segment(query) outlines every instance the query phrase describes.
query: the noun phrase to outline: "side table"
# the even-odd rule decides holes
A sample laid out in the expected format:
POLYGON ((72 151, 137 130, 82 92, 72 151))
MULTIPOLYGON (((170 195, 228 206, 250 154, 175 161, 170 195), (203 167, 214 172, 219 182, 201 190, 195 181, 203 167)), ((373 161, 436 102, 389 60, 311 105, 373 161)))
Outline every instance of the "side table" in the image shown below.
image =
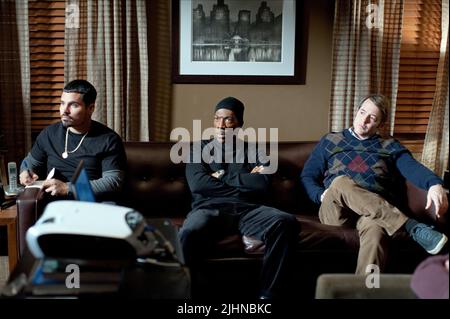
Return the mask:
POLYGON ((17 213, 16 204, 6 209, 0 210, 0 225, 5 225, 7 228, 8 251, 9 263, 9 274, 13 271, 16 265, 18 260, 17 237, 17 213))

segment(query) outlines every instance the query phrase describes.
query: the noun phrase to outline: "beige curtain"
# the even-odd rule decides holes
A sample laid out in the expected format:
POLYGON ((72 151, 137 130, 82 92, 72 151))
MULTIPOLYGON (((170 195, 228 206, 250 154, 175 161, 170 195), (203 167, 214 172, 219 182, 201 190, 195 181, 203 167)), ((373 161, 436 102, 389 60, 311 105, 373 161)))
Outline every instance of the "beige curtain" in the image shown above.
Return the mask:
POLYGON ((0 135, 4 135, 0 140, 0 150, 5 150, 8 152, 0 152, 0 154, 5 155, 5 161, 15 161, 19 166, 19 162, 24 156, 31 146, 31 118, 30 95, 30 77, 28 25, 28 0, 0 0, 0 118, 0 135))
MULTIPOLYGON (((379 93, 386 95, 391 101, 390 119, 394 119, 397 95, 402 23, 403 5, 403 0, 380 0, 376 1, 364 0, 336 0, 333 39, 332 84, 330 114, 330 131, 338 131, 351 126, 357 105, 366 94, 379 93)), ((385 133, 393 134, 394 121, 392 120, 385 124, 385 133)))
POLYGON ((119 133, 124 140, 149 141, 149 79, 148 16, 147 4, 145 0, 66 0, 65 60, 65 82, 78 78, 83 78, 93 83, 98 92, 96 108, 93 118, 105 124, 119 133))
POLYGON ((442 0, 441 43, 440 56, 436 80, 436 89, 429 121, 425 138, 422 156, 422 162, 432 170, 436 172, 439 176, 443 176, 444 172, 448 167, 449 153, 449 66, 448 62, 449 48, 449 0, 442 0))

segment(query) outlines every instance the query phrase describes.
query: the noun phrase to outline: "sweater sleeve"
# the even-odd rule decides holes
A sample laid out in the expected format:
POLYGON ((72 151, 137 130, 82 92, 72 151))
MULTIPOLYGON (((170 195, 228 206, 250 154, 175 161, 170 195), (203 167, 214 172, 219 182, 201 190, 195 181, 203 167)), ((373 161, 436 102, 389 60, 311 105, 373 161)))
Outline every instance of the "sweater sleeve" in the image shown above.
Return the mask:
POLYGON ((32 153, 28 153, 28 154, 24 159, 21 164, 20 169, 20 173, 27 169, 35 173, 38 175, 43 173, 41 172, 45 172, 46 164, 43 162, 37 160, 30 154, 32 153))
POLYGON ((95 180, 91 180, 90 182, 92 186, 94 193, 97 194, 112 192, 118 192, 122 190, 124 179, 125 174, 124 171, 118 170, 109 170, 111 171, 106 171, 102 173, 102 178, 95 180))
POLYGON ((28 169, 39 176, 40 179, 45 178, 47 167, 47 162, 48 156, 46 150, 45 152, 46 146, 46 141, 48 138, 48 127, 47 129, 42 130, 38 136, 31 150, 28 154, 24 159, 20 167, 20 172, 26 169, 28 169))
POLYGON ((229 185, 237 188, 243 192, 267 192, 269 185, 269 178, 267 174, 253 173, 248 172, 246 173, 239 173, 231 175, 230 178, 224 181, 229 185))
POLYGON ((188 184, 190 189, 193 194, 198 194, 204 197, 222 197, 231 196, 239 194, 239 190, 237 188, 230 186, 226 184, 222 181, 218 179, 211 176, 209 171, 204 163, 186 163, 186 176, 188 184))
MULTIPOLYGON (((120 192, 123 186, 125 173, 119 170, 113 170, 107 171, 102 173, 102 177, 98 179, 94 180, 89 180, 93 191, 96 196, 111 193, 120 192)), ((71 193, 74 186, 71 182, 67 182, 68 187, 71 193)))
POLYGON ((423 165, 413 158, 410 152, 408 150, 399 152, 396 159, 396 166, 402 176, 419 188, 427 190, 432 186, 438 184, 443 185, 443 181, 429 169, 423 165))
MULTIPOLYGON (((258 173, 249 173, 253 168, 261 165, 268 166, 268 162, 262 163, 259 155, 256 163, 251 164, 249 170, 241 171, 232 170, 225 175, 223 179, 225 183, 231 186, 238 188, 242 192, 256 192, 263 193, 268 191, 270 184, 270 179, 268 174, 258 173)), ((230 164, 230 168, 234 167, 230 164)))
POLYGON ((48 156, 46 150, 48 147, 49 131, 48 133, 49 129, 48 127, 41 131, 40 133, 36 139, 36 140, 29 154, 30 154, 32 158, 38 162, 46 164, 48 156))
MULTIPOLYGON (((247 192, 267 192, 269 185, 269 177, 267 174, 251 173, 247 171, 237 172, 232 170, 225 175, 223 181, 228 185, 235 187, 244 193, 247 192)), ((252 165, 251 168, 252 169, 258 165, 252 165)))
POLYGON ((321 202, 320 198, 325 189, 323 182, 324 175, 327 167, 327 163, 325 155, 324 143, 324 139, 323 137, 313 150, 310 156, 306 162, 300 177, 303 187, 306 191, 310 199, 315 203, 320 204, 321 202))

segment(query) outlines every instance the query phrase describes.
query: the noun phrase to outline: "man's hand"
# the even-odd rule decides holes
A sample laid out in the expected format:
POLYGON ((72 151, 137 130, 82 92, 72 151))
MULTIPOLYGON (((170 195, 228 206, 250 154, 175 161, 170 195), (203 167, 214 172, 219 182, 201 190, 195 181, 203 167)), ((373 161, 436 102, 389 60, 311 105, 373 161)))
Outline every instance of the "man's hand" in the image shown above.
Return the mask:
POLYGON ((68 193, 68 185, 65 183, 59 180, 55 179, 51 179, 49 180, 45 180, 43 184, 43 188, 47 193, 51 193, 52 196, 66 196, 68 193))
POLYGON ((264 169, 264 166, 262 165, 258 166, 255 166, 250 173, 262 173, 264 169))
POLYGON ((432 202, 435 206, 435 213, 438 219, 441 215, 446 213, 448 208, 448 202, 447 195, 444 189, 441 184, 436 184, 429 188, 427 195, 427 201, 425 209, 430 209, 432 202))
POLYGON ((37 174, 28 170, 25 170, 20 173, 19 178, 20 184, 27 186, 33 184, 39 178, 37 174))

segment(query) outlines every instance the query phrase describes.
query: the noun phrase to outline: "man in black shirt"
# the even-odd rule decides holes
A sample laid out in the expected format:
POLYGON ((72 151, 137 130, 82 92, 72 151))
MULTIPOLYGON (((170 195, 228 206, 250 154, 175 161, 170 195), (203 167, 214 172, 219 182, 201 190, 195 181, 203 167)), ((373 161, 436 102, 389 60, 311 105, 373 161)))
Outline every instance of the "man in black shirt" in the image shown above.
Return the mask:
POLYGON ((192 210, 188 215, 180 231, 180 239, 186 262, 195 276, 198 263, 216 242, 228 234, 239 233, 262 241, 266 245, 261 276, 260 298, 280 297, 286 290, 286 283, 290 279, 288 267, 292 267, 291 257, 298 241, 299 224, 294 216, 274 208, 262 205, 261 200, 268 191, 270 182, 269 175, 264 173, 265 166, 260 156, 251 156, 251 147, 245 142, 240 149, 233 129, 242 127, 244 106, 237 98, 229 97, 219 102, 215 109, 214 125, 216 138, 201 141, 201 151, 202 155, 212 152, 205 152, 205 147, 215 151, 212 158, 195 162, 198 149, 191 152, 191 161, 186 166, 186 176, 192 195, 192 210), (256 161, 250 161, 254 157, 256 161))
POLYGON ((56 173, 54 177, 44 181, 43 188, 53 196, 70 196, 70 181, 78 164, 82 159, 94 192, 99 197, 119 191, 123 183, 126 156, 120 136, 105 125, 90 119, 95 109, 96 91, 92 84, 84 80, 74 80, 66 85, 62 91, 60 108, 61 122, 49 126, 40 133, 32 149, 23 161, 21 166, 20 183, 28 186, 38 179, 44 179, 51 170, 55 167, 56 173))

